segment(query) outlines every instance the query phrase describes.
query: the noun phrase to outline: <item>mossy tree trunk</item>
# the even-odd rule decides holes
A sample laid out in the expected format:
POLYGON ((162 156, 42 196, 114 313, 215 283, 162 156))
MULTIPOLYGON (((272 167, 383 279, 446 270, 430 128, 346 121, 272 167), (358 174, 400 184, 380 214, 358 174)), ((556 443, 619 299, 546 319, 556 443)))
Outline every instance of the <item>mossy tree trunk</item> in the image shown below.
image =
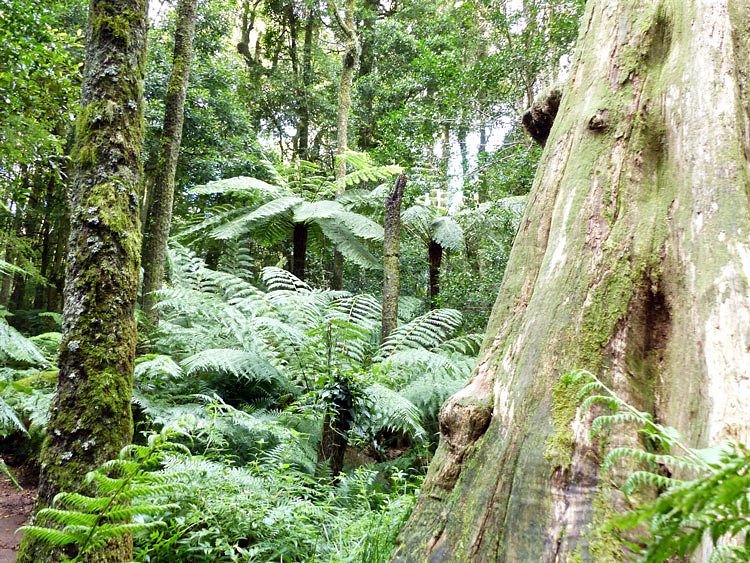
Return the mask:
MULTIPOLYGON (((147 26, 147 1, 94 0, 90 1, 81 107, 76 127, 76 141, 72 154, 74 181, 71 203, 71 226, 64 298, 63 335, 59 360, 60 369, 57 395, 51 409, 47 435, 41 455, 41 472, 37 508, 48 506, 59 491, 79 491, 86 473, 117 454, 132 438, 131 398, 136 334, 134 311, 137 289, 141 240, 138 216, 143 128, 142 105, 147 26)), ((132 560, 130 538, 120 538, 83 560, 116 562, 132 560)), ((61 555, 27 536, 22 544, 19 562, 61 561, 61 555)))
POLYGON ((381 342, 385 340, 398 323, 398 306, 400 283, 400 242, 401 220, 401 205, 407 180, 406 174, 401 174, 398 178, 393 189, 387 198, 385 204, 384 237, 384 266, 382 310, 381 342))
MULTIPOLYGON (((337 146, 336 150, 335 177, 339 183, 338 192, 339 196, 345 189, 343 180, 346 175, 346 163, 344 156, 348 150, 348 127, 352 101, 351 93, 354 75, 358 65, 361 52, 361 48, 354 19, 355 0, 345 0, 344 17, 341 18, 335 0, 330 1, 330 10, 334 15, 345 41, 345 50, 342 56, 342 67, 338 95, 337 146)), ((343 288, 344 259, 341 253, 335 249, 331 285, 332 289, 339 290, 343 288)))
POLYGON ((154 292, 160 289, 164 276, 168 240, 171 227, 176 168, 181 142, 184 119, 184 108, 189 78, 197 12, 197 0, 179 0, 177 7, 177 20, 172 68, 166 94, 164 119, 159 159, 155 177, 150 189, 149 204, 146 214, 142 255, 143 275, 142 298, 142 308, 147 318, 154 324, 158 324, 158 312, 155 308, 156 300, 154 292))
POLYGON ((440 414, 441 441, 416 508, 400 537, 396 561, 613 561, 622 556, 613 540, 590 531, 612 509, 610 492, 599 481, 599 448, 589 442, 587 424, 576 424, 576 391, 560 384, 560 375, 574 368, 589 369, 608 379, 623 396, 665 423, 676 426, 697 446, 731 438, 747 443, 750 438, 750 415, 744 398, 750 396, 750 178, 750 3, 731 0, 635 1, 590 2, 585 11, 571 76, 549 138, 493 312, 479 362, 467 387, 449 400, 440 414))

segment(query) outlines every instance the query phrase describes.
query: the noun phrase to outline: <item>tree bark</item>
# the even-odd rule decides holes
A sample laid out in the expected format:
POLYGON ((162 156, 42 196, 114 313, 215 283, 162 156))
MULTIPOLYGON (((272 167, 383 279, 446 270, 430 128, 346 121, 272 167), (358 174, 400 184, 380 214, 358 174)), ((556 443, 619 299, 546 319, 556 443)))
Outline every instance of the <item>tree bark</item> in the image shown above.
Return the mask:
POLYGON ((385 204, 384 237, 384 277, 383 288, 381 342, 385 340, 398 323, 398 306, 400 279, 400 241, 401 219, 401 205, 407 178, 405 174, 401 174, 398 178, 393 189, 387 198, 385 204))
POLYGON ((197 11, 197 0, 180 0, 177 7, 177 21, 173 61, 165 102, 165 110, 159 161, 155 177, 150 192, 150 202, 146 214, 142 255, 143 274, 142 307, 145 315, 152 324, 158 324, 158 312, 155 308, 156 302, 154 292, 160 289, 163 282, 168 241, 171 225, 176 171, 184 120, 184 107, 189 78, 197 11))
MULTIPOLYGON (((342 194, 345 189, 342 181, 346 175, 346 161, 344 156, 348 149, 348 124, 352 101, 351 92, 354 74, 358 66, 361 49, 355 26, 354 16, 355 0, 346 0, 343 21, 339 16, 337 6, 332 2, 332 10, 335 14, 346 43, 346 49, 342 57, 342 68, 339 87, 338 102, 337 143, 335 169, 335 178, 339 182, 338 195, 342 194)), ((343 288, 344 257, 340 252, 334 250, 334 260, 331 285, 332 289, 339 290, 343 288)))
MULTIPOLYGON (((147 3, 143 0, 91 0, 89 12, 81 106, 76 127, 76 141, 72 154, 74 186, 71 204, 71 228, 63 316, 63 338, 60 350, 58 392, 51 409, 47 435, 41 454, 41 471, 37 508, 48 506, 59 491, 79 491, 86 473, 117 454, 132 438, 131 398, 136 334, 134 311, 137 291, 141 240, 138 218, 143 132, 142 97, 147 28, 147 3)), ((101 552, 84 557, 84 561, 120 562, 132 560, 130 537, 113 538, 101 552)), ((61 561, 61 554, 26 535, 18 557, 21 562, 61 561)))
POLYGON ((467 387, 446 402, 440 414, 441 440, 417 506, 399 541, 397 561, 610 561, 624 558, 615 540, 594 530, 612 509, 612 495, 599 476, 599 447, 589 441, 586 420, 577 420, 577 390, 563 387, 559 375, 576 368, 588 369, 608 379, 618 392, 661 422, 677 427, 697 446, 730 438, 747 443, 750 438, 750 416, 742 397, 750 397, 750 293, 748 278, 750 267, 750 162, 750 4, 726 0, 588 2, 569 82, 548 141, 492 315, 478 365, 467 387))

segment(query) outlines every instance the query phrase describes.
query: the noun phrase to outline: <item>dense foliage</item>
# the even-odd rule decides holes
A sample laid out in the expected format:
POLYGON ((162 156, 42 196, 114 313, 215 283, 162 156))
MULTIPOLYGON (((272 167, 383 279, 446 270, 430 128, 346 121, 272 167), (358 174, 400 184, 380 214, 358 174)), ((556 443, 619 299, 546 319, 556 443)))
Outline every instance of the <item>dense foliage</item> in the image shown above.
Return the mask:
MULTIPOLYGON (((362 0, 354 5, 359 62, 354 76, 348 153, 336 155, 339 80, 349 46, 336 14, 345 7, 333 1, 200 0, 177 175, 168 278, 158 294, 159 326, 137 313, 139 329, 134 391, 135 444, 85 478, 83 490, 65 492, 25 532, 69 549, 72 557, 100 549, 112 535, 133 534, 138 560, 257 560, 384 561, 412 505, 439 434, 438 411, 445 399, 464 385, 475 359, 541 152, 516 125, 520 112, 565 70, 583 4, 580 0, 430 2, 362 0), (397 174, 408 175, 402 211, 400 324, 380 342, 384 201, 397 174), (338 253, 344 258, 344 290, 328 290, 338 253), (346 176, 333 179, 337 158, 346 165, 346 176)), ((0 471, 13 475, 8 465, 37 464, 57 379, 56 360, 62 332, 62 292, 70 223, 71 150, 84 51, 86 4, 78 0, 4 0, 0 5, 0 343, 0 471)), ((161 166, 159 148, 175 39, 175 9, 168 1, 153 8, 145 83, 144 194, 161 166)))

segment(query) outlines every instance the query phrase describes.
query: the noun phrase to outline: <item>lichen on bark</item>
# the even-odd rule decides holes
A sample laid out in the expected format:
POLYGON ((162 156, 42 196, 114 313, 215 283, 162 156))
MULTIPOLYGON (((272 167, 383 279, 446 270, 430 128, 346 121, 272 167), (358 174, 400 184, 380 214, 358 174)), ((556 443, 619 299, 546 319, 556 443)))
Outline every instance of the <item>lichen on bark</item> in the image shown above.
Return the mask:
MULTIPOLYGON (((142 91, 147 29, 146 1, 138 0, 123 2, 93 0, 90 4, 82 98, 73 153, 74 170, 71 197, 71 226, 63 312, 63 337, 60 350, 58 383, 41 457, 41 471, 37 510, 49 505, 59 491, 80 491, 86 473, 117 454, 132 438, 131 398, 136 335, 134 312, 139 270, 140 232, 138 217, 143 126, 142 91)), ((60 561, 64 554, 27 535, 18 554, 21 562, 60 561)), ((112 540, 103 551, 83 557, 85 561, 125 561, 131 559, 131 541, 128 536, 112 540)))

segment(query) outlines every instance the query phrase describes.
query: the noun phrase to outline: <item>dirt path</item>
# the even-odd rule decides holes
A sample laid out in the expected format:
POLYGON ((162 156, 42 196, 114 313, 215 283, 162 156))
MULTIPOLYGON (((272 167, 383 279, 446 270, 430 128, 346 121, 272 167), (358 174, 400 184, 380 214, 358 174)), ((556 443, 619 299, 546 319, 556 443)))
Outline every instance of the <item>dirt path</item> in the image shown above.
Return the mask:
POLYGON ((16 533, 16 529, 27 521, 31 513, 35 492, 35 488, 25 488, 20 492, 5 475, 0 475, 0 563, 12 563, 16 561, 17 550, 21 535, 16 533))

